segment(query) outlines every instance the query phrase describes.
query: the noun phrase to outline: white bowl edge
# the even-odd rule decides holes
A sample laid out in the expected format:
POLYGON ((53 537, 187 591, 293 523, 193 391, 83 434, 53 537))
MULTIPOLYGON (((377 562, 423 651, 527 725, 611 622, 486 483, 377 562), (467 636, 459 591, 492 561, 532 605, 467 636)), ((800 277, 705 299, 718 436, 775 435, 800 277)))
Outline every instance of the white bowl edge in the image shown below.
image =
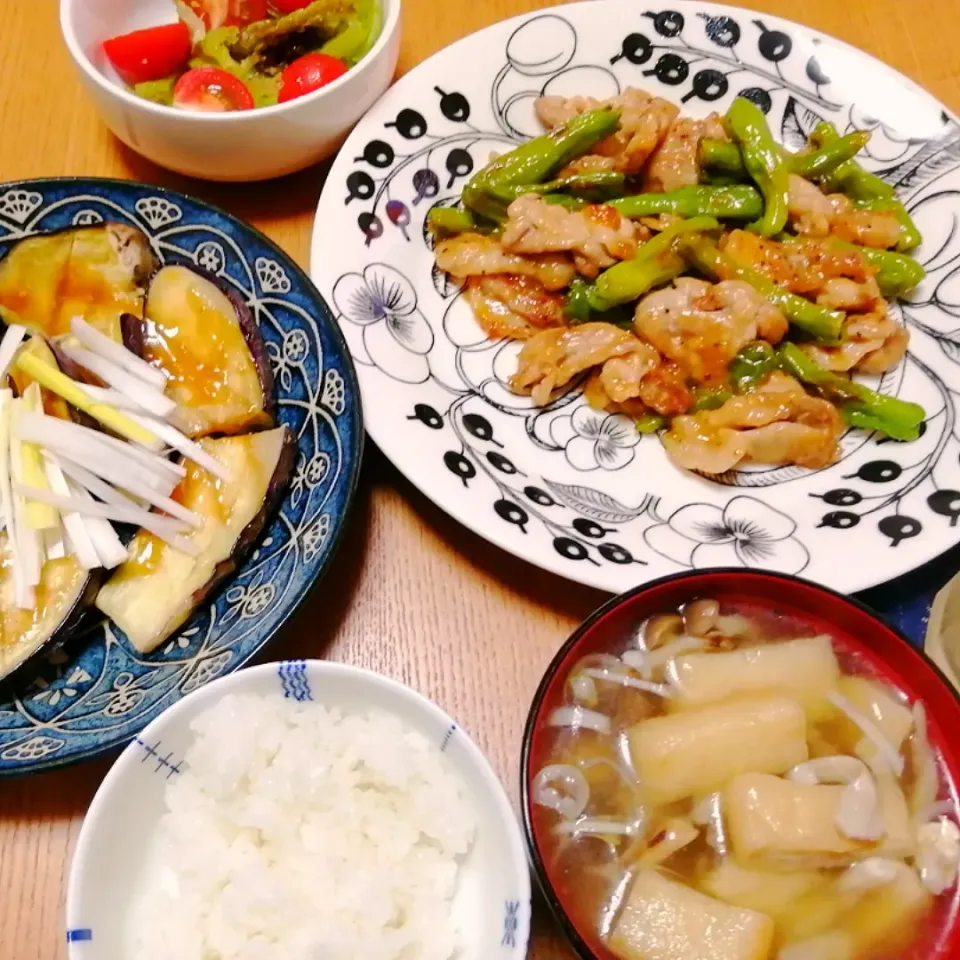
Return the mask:
POLYGON ((69 872, 66 902, 66 922, 69 960, 125 960, 125 909, 140 880, 140 869, 146 856, 151 824, 163 811, 163 791, 156 788, 172 776, 191 738, 188 726, 195 717, 226 693, 274 691, 293 696, 304 679, 311 690, 323 690, 317 701, 326 705, 379 707, 398 716, 444 749, 477 805, 478 837, 462 869, 454 910, 470 943, 462 960, 519 960, 525 956, 529 936, 531 880, 521 827, 499 779, 477 745, 442 709, 409 687, 364 669, 325 661, 292 661, 258 665, 216 680, 185 697, 147 726, 114 763, 94 797, 80 830, 69 872), (484 944, 481 952, 473 954, 474 939, 484 944), (504 880, 499 888, 490 878, 504 880), (138 791, 133 802, 129 792, 138 791))

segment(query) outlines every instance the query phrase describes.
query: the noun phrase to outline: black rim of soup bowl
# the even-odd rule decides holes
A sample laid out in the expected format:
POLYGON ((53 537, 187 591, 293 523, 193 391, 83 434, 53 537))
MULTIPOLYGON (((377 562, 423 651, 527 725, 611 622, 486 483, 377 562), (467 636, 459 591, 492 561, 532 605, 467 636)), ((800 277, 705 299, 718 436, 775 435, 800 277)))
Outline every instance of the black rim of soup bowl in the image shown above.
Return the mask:
MULTIPOLYGON (((596 960, 597 956, 584 939, 569 916, 554 887, 536 841, 532 818, 532 799, 530 793, 530 758, 534 734, 548 689, 572 652, 596 623, 614 610, 638 596, 670 584, 682 584, 687 581, 705 581, 704 593, 709 594, 709 579, 734 576, 743 579, 743 593, 749 594, 752 587, 771 580, 812 589, 857 609, 890 633, 920 659, 960 705, 960 694, 937 665, 927 656, 922 647, 917 647, 896 627, 887 621, 875 610, 860 600, 801 577, 764 570, 750 570, 739 567, 719 567, 672 574, 642 584, 612 598, 592 612, 575 630, 552 658, 541 679, 529 708, 523 734, 520 768, 520 794, 524 831, 537 882, 554 918, 581 960, 596 960)), ((952 774, 960 781, 960 770, 951 770, 952 774)))

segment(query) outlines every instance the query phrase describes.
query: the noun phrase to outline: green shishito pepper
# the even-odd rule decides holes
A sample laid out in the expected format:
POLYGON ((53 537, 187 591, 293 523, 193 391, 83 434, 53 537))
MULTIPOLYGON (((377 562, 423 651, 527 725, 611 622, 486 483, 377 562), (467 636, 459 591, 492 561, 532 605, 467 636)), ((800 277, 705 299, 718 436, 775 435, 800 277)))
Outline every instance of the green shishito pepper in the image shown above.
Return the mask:
MULTIPOLYGON (((860 209, 877 210, 887 210, 894 213, 900 225, 900 235, 896 248, 900 253, 918 246, 922 240, 921 234, 901 202, 897 200, 894 188, 875 175, 863 169, 855 160, 851 159, 840 165, 821 181, 827 191, 845 193, 860 209)), ((815 127, 811 140, 817 143, 828 144, 835 143, 839 136, 832 123, 822 122, 815 127)))
POLYGON ((666 426, 667 422, 665 417, 654 414, 646 414, 635 419, 635 425, 638 432, 642 434, 652 434, 662 429, 666 426))
POLYGON ((880 394, 857 382, 838 375, 823 368, 813 360, 795 343, 783 343, 777 352, 781 368, 802 382, 815 388, 838 406, 848 425, 879 431, 896 440, 913 440, 919 436, 919 429, 925 418, 925 411, 920 405, 880 394))
MULTIPOLYGON (((816 179, 833 171, 843 163, 854 158, 869 142, 870 134, 865 131, 855 131, 819 147, 793 154, 785 153, 785 162, 790 173, 809 178, 816 179)), ((699 156, 701 164, 710 170, 736 177, 745 178, 747 173, 738 144, 709 139, 705 139, 700 143, 699 156)))
POLYGON ((428 227, 435 237, 448 237, 467 232, 484 232, 484 227, 473 216, 470 212, 454 207, 434 207, 429 212, 427 218, 428 227))
MULTIPOLYGON (((888 210, 895 215, 900 224, 900 237, 896 244, 899 251, 910 250, 919 245, 922 239, 920 233, 903 204, 897 198, 896 190, 875 174, 863 169, 852 157, 835 168, 820 181, 820 185, 829 193, 844 193, 862 210, 888 210)), ((814 127, 809 140, 816 146, 829 147, 843 139, 833 124, 825 120, 814 127)))
POLYGON ((716 172, 740 178, 746 178, 747 174, 739 146, 735 143, 705 138, 700 142, 698 153, 700 165, 716 172))
POLYGON ((903 204, 896 200, 877 199, 866 201, 855 201, 857 208, 862 210, 885 211, 892 213, 899 223, 900 231, 896 246, 896 250, 900 252, 910 251, 922 243, 922 236, 903 204))
POLYGON ((682 240, 679 249, 683 257, 698 270, 714 280, 740 279, 748 283, 782 312, 793 325, 821 342, 837 342, 840 336, 845 317, 842 312, 828 309, 785 290, 761 273, 737 262, 720 251, 714 243, 706 238, 701 237, 682 240))
POLYGON ((736 393, 745 393, 763 381, 778 365, 777 355, 773 347, 765 341, 754 341, 743 347, 732 360, 728 368, 728 376, 736 393))
POLYGON ((624 216, 631 218, 669 214, 685 217, 710 216, 720 218, 754 220, 762 216, 764 208, 763 199, 756 189, 747 185, 726 186, 688 186, 670 192, 638 194, 610 201, 609 205, 615 208, 624 216))
POLYGON ((875 278, 882 295, 887 298, 903 296, 919 284, 926 276, 924 267, 912 257, 897 252, 864 247, 831 238, 831 242, 845 249, 857 250, 876 271, 875 278))
POLYGON ((544 201, 550 204, 560 206, 567 210, 575 212, 581 210, 587 205, 587 201, 580 197, 567 194, 556 193, 544 195, 544 201))
POLYGON ((697 412, 718 409, 733 396, 731 390, 724 386, 707 387, 701 386, 694 390, 694 401, 691 407, 691 412, 697 412))
POLYGON ((601 108, 583 113, 544 135, 531 139, 497 158, 475 174, 462 190, 462 201, 466 207, 480 215, 496 221, 502 220, 505 214, 504 199, 496 194, 497 189, 543 183, 568 163, 590 150, 596 144, 614 132, 619 124, 619 111, 611 108, 601 108))
POLYGON ((492 187, 491 189, 495 196, 507 203, 520 196, 527 194, 534 194, 545 196, 565 193, 589 193, 598 199, 622 194, 625 183, 625 175, 611 171, 596 171, 571 175, 541 183, 527 184, 514 184, 492 187))
MULTIPOLYGON (((571 176, 539 184, 498 187, 490 195, 503 202, 504 212, 515 197, 533 193, 542 196, 545 201, 574 212, 583 208, 587 202, 583 197, 558 191, 587 192, 622 191, 625 178, 620 174, 605 171, 571 176)), ((469 210, 447 207, 434 207, 427 216, 428 226, 435 235, 449 236, 470 231, 489 233, 498 229, 499 223, 486 218, 478 218, 469 210)))
POLYGON ((739 96, 731 105, 726 115, 727 124, 731 134, 739 145, 746 171, 759 188, 764 200, 764 214, 749 227, 763 236, 772 236, 783 230, 788 217, 789 172, 780 147, 774 139, 762 111, 753 102, 739 96))
MULTIPOLYGON (((854 200, 862 202, 881 199, 895 200, 895 191, 891 186, 875 175, 867 171, 855 160, 851 158, 838 166, 828 175, 823 178, 822 185, 828 192, 842 192, 854 200)), ((816 125, 810 137, 811 143, 816 147, 830 145, 841 138, 833 123, 822 121, 816 125)))
POLYGON ((720 228, 718 221, 710 217, 697 217, 675 223, 640 246, 633 258, 619 262, 601 273, 593 284, 584 283, 572 289, 567 301, 567 314, 575 319, 590 319, 596 313, 604 313, 618 306, 635 300, 655 287, 665 284, 681 274, 686 265, 675 249, 681 237, 720 228))
POLYGON ((877 271, 875 277, 882 295, 886 297, 901 297, 918 285, 926 276, 924 267, 913 258, 897 252, 862 247, 858 248, 863 256, 877 271))

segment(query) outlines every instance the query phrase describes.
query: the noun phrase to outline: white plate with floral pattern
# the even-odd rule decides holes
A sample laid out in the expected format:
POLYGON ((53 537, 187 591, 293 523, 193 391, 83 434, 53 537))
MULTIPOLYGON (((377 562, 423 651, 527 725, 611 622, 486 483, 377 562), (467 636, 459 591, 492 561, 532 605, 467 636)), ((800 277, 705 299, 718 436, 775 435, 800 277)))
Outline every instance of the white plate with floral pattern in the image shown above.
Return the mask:
POLYGON ((654 7, 633 0, 592 0, 519 17, 466 37, 423 63, 393 87, 356 128, 333 166, 319 204, 312 249, 312 277, 335 310, 358 368, 367 431, 396 466, 430 498, 463 524, 512 553, 573 580, 616 592, 673 571, 735 564, 797 574, 847 592, 862 589, 910 572, 957 542, 960 511, 960 443, 956 435, 960 349, 960 124, 942 105, 890 68, 845 44, 779 18, 713 4, 678 1, 654 7), (891 307, 911 329, 910 353, 900 368, 884 376, 879 389, 922 403, 929 414, 920 439, 900 444, 855 430, 844 435, 839 463, 817 472, 794 467, 755 468, 714 480, 681 471, 670 464, 656 437, 641 437, 628 419, 590 410, 576 388, 540 410, 507 389, 519 345, 486 340, 457 286, 436 270, 424 221, 431 206, 454 203, 465 181, 490 155, 540 131, 531 104, 542 93, 610 95, 635 85, 676 101, 691 116, 724 110, 738 94, 755 100, 786 145, 797 149, 819 119, 873 132, 864 163, 894 185, 925 237, 917 254, 929 276, 907 301, 891 307))

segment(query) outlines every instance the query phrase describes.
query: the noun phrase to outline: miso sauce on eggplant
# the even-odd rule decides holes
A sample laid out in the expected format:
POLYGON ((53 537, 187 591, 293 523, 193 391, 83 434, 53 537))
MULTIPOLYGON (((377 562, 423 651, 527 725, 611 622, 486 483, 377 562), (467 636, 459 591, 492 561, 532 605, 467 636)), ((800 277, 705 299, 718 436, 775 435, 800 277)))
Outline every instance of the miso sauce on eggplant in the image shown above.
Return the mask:
POLYGON ((184 266, 167 266, 160 270, 151 283, 147 299, 144 338, 144 358, 168 374, 167 394, 179 404, 177 425, 193 438, 219 433, 237 433, 273 424, 273 384, 264 342, 246 304, 229 295, 208 278, 184 266))
POLYGON ((618 646, 589 653, 572 666, 531 742, 531 817, 537 845, 551 882, 574 925, 598 956, 634 960, 921 960, 956 909, 960 835, 955 786, 929 736, 922 704, 913 703, 829 635, 816 633, 803 621, 744 603, 726 606, 707 599, 651 617, 618 646))
POLYGON ((46 562, 41 572, 41 582, 35 589, 36 607, 32 610, 18 609, 15 604, 11 554, 6 533, 0 533, 0 680, 7 676, 51 643, 59 643, 67 637, 75 622, 92 599, 91 593, 95 586, 89 573, 83 570, 72 556, 46 562))
POLYGON ((50 337, 68 334, 72 317, 79 316, 116 340, 121 340, 120 316, 126 312, 142 318, 145 285, 156 264, 148 239, 136 228, 120 224, 104 224, 27 237, 16 243, 0 262, 0 316, 8 322, 21 322, 31 331, 50 337))
POLYGON ((203 526, 184 535, 200 550, 195 557, 179 551, 141 529, 129 545, 130 559, 119 567, 99 594, 96 605, 124 631, 135 647, 142 652, 152 651, 183 624, 203 600, 243 561, 282 496, 288 482, 296 450, 294 436, 285 426, 269 431, 200 441, 205 451, 222 462, 230 471, 231 481, 222 481, 192 462, 186 463, 187 473, 174 492, 173 498, 202 517, 203 526))

